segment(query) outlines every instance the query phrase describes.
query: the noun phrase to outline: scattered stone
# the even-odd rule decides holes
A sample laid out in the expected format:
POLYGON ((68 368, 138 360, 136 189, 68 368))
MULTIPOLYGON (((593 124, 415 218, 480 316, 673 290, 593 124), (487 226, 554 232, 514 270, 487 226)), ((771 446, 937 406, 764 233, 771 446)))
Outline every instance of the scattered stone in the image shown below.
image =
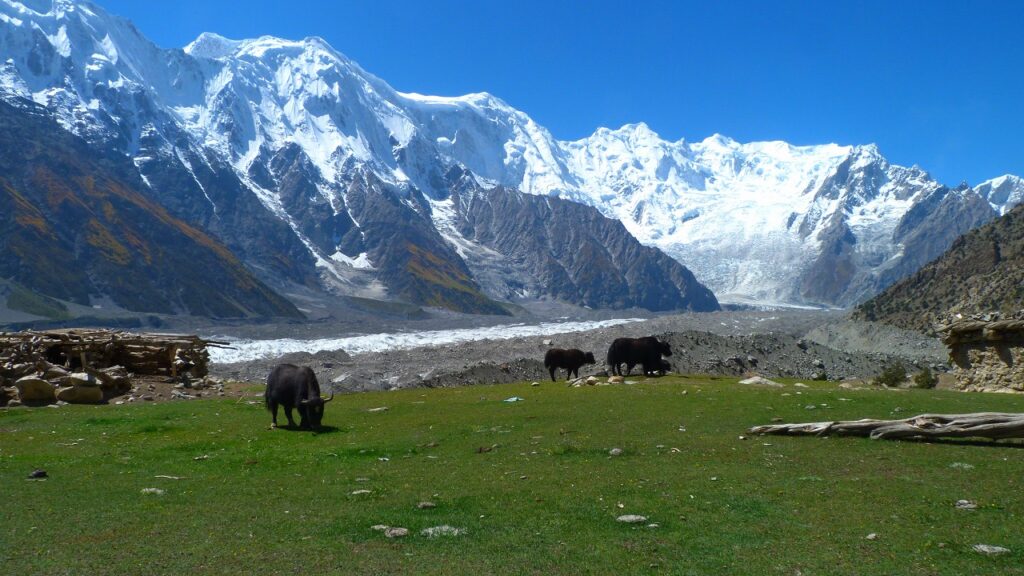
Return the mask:
POLYGON ((957 509, 974 510, 978 508, 978 505, 974 502, 969 500, 961 499, 954 504, 957 509))
POLYGON ((374 413, 380 412, 384 412, 389 410, 389 408, 385 406, 381 406, 383 407, 379 407, 368 409, 367 408, 367 412, 374 413))
POLYGON ((372 526, 371 525, 371 530, 378 531, 385 531, 389 529, 390 527, 386 525, 380 524, 372 526))
POLYGON ((552 340, 550 339, 546 339, 542 340, 543 345, 547 346, 551 346, 552 344, 552 340))
POLYGON ((420 535, 430 538, 445 536, 459 536, 465 534, 465 529, 455 527, 448 525, 442 525, 422 529, 420 535))
POLYGON ((514 396, 504 400, 503 402, 510 403, 518 402, 524 400, 522 397, 514 396))
POLYGON ((48 478, 48 474, 45 470, 39 469, 34 469, 28 476, 29 479, 44 479, 48 478))
POLYGON ((739 381, 739 384, 750 385, 764 386, 780 388, 784 387, 784 385, 780 383, 758 376, 739 381))
POLYGON ((737 437, 739 438, 737 439, 742 440, 746 440, 747 438, 746 436, 742 435, 741 435, 737 437))
POLYGON ((403 538, 409 535, 409 528, 400 528, 397 527, 393 528, 384 528, 384 535, 390 538, 403 538))
POLYGON ((877 540, 878 536, 877 533, 869 533, 864 539, 872 541, 877 540))
POLYGON ((624 383, 625 379, 624 377, 616 375, 615 375, 608 378, 608 383, 611 384, 615 384, 624 383))
POLYGON ((595 376, 590 376, 586 378, 585 383, 589 385, 594 385, 598 383, 599 383, 599 379, 595 376))
POLYGON ((531 387, 536 387, 540 386, 540 383, 536 381, 535 381, 531 383, 531 387))
POLYGON ((609 450, 609 455, 614 456, 619 456, 623 454, 623 450, 620 448, 611 448, 613 449, 609 450))
POLYGON ((422 510, 427 509, 432 509, 436 507, 436 504, 432 502, 428 501, 424 501, 417 504, 417 508, 422 510))
POLYGON ((958 462, 954 462, 949 465, 950 468, 957 469, 969 470, 974 468, 974 466, 970 464, 966 463, 958 462))
POLYGON ((809 386, 801 382, 798 382, 794 384, 794 387, 801 388, 809 388, 809 386))
POLYGON ((352 492, 351 491, 351 495, 360 495, 369 494, 373 491, 365 489, 359 489, 361 490, 356 490, 352 492))
POLYGON ((640 515, 628 514, 626 515, 621 515, 616 518, 617 521, 623 523, 628 523, 632 524, 643 523, 647 521, 647 517, 640 515))
POLYGON ((985 544, 977 544, 972 547, 975 552, 987 555, 999 555, 1008 553, 1011 551, 1004 547, 985 544))
POLYGON ((655 529, 660 527, 660 524, 656 523, 651 523, 647 525, 648 528, 655 529))
POLYGON ((74 385, 67 387, 61 388, 57 390, 55 395, 56 399, 65 402, 75 404, 97 404, 102 402, 103 398, 103 391, 99 386, 91 385, 74 385))
POLYGON ((812 404, 809 404, 805 406, 806 411, 807 410, 813 410, 817 408, 818 407, 812 404))
POLYGON ((365 482, 369 482, 371 480, 368 478, 362 477, 358 477, 353 481, 361 483, 365 482))
POLYGON ((153 495, 165 495, 165 490, 158 488, 143 488, 141 491, 142 494, 153 495))

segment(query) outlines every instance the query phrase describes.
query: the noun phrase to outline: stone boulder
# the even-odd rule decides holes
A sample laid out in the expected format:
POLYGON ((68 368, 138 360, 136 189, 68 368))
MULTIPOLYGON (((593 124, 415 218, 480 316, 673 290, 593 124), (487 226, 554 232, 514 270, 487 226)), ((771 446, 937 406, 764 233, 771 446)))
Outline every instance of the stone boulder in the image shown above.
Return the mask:
POLYGON ((739 384, 748 385, 773 387, 780 388, 785 386, 780 383, 758 376, 753 377, 749 378, 739 381, 739 384))
POLYGON ((53 382, 66 383, 70 375, 68 371, 61 367, 46 363, 41 367, 42 373, 42 378, 48 381, 53 382))
POLYGON ((73 404, 96 404, 102 402, 103 398, 103 391, 99 386, 79 385, 59 388, 55 395, 58 400, 73 404))
POLYGON ((55 389, 53 385, 46 381, 36 376, 26 376, 19 379, 15 382, 21 401, 26 402, 52 402, 56 400, 55 389))
POLYGON ((128 371, 122 366, 114 366, 93 371, 90 373, 98 379, 101 387, 105 390, 109 390, 119 392, 127 391, 131 387, 129 375, 128 371))

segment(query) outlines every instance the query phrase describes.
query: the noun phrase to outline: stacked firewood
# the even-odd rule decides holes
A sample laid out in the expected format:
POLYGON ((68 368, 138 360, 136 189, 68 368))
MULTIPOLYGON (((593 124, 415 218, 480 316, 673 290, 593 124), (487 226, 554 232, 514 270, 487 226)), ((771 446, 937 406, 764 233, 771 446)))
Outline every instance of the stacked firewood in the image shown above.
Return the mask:
POLYGON ((207 347, 227 345, 222 342, 205 340, 193 335, 165 334, 144 334, 98 329, 68 329, 62 330, 0 333, 0 406, 13 402, 44 403, 57 401, 76 402, 99 402, 124 393, 130 389, 132 376, 161 376, 184 379, 201 378, 207 375, 209 359, 207 347))

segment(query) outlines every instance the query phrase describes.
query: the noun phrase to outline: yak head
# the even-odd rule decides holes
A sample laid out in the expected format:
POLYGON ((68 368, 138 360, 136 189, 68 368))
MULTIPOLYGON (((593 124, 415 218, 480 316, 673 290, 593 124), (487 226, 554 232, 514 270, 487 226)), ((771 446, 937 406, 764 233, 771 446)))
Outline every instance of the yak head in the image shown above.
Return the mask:
POLYGON ((595 364, 596 362, 595 358, 592 352, 586 352, 584 358, 586 364, 595 364))
POLYGON ((333 391, 328 400, 318 396, 313 398, 305 399, 300 401, 300 410, 304 411, 304 417, 302 422, 303 428, 320 429, 323 417, 325 404, 331 401, 334 397, 333 391))
POLYGON ((672 356, 671 348, 668 342, 658 340, 658 345, 660 352, 662 356, 672 356))

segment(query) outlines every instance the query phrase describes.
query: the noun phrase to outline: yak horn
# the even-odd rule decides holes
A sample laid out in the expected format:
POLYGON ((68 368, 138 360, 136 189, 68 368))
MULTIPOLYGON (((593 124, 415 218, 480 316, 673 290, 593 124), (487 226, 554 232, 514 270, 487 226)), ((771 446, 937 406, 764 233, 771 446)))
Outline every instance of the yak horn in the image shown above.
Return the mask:
POLYGON ((300 400, 299 404, 303 406, 308 405, 309 401, 308 399, 303 399, 301 400, 300 400))
POLYGON ((325 404, 333 400, 334 396, 334 392, 332 390, 331 396, 327 399, 322 402, 325 404))

